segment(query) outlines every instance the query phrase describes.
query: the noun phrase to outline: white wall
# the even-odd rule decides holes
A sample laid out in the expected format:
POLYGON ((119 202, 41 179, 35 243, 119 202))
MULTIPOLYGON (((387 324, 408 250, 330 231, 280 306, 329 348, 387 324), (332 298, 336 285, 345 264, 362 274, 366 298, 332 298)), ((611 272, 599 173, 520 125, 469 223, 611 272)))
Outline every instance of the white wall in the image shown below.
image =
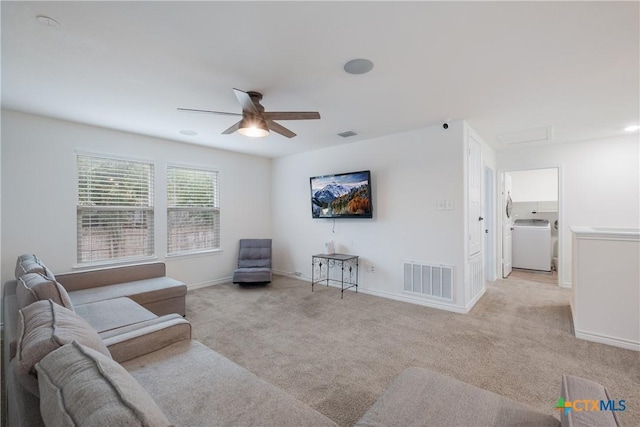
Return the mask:
POLYGON ((271 237, 271 160, 263 158, 116 131, 4 110, 2 114, 2 180, 2 252, 2 283, 12 278, 17 256, 23 253, 36 253, 55 273, 71 271, 76 262, 76 151, 115 155, 148 160, 155 163, 155 194, 156 252, 158 259, 166 263, 168 275, 192 285, 206 284, 229 278, 237 262, 238 239, 246 237, 271 237), (210 167, 220 171, 221 213, 221 253, 166 259, 166 228, 165 172, 167 163, 210 167))
POLYGON ((558 201, 558 174, 557 169, 540 169, 521 171, 514 171, 510 173, 512 178, 512 202, 553 201, 558 201))
POLYGON ((335 240, 337 251, 355 254, 361 257, 359 289, 383 296, 410 299, 411 295, 403 294, 402 261, 407 259, 455 266, 456 283, 456 305, 464 306, 463 273, 465 265, 464 252, 464 217, 463 122, 455 122, 446 130, 436 126, 281 158, 273 160, 272 184, 273 206, 274 268, 287 272, 300 272, 309 278, 311 274, 311 255, 324 252, 324 242, 335 240), (309 178, 312 176, 369 169, 372 174, 373 219, 343 219, 334 221, 327 219, 311 219, 309 178), (437 210, 438 199, 452 200, 454 210, 437 210), (370 272, 370 266, 374 266, 375 272, 370 272))
POLYGON ((497 161, 499 170, 510 170, 560 167, 560 204, 562 236, 561 249, 562 253, 561 280, 564 286, 571 286, 571 234, 568 226, 607 226, 640 227, 640 154, 638 134, 622 137, 555 145, 549 145, 501 151, 497 153, 497 161))

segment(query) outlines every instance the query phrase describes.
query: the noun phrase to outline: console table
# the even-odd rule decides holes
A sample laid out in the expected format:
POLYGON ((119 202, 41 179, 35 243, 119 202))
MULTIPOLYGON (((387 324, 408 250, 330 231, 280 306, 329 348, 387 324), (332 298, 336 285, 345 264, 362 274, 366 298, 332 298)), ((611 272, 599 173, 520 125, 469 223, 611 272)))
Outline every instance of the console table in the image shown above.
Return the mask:
POLYGON ((330 281, 340 283, 341 287, 341 299, 343 299, 344 290, 355 286, 357 294, 358 280, 358 256, 353 255, 334 253, 336 254, 317 254, 312 256, 312 293, 314 285, 325 281, 328 287, 330 281), (330 270, 335 267, 339 267, 341 270, 340 280, 330 278, 330 270))

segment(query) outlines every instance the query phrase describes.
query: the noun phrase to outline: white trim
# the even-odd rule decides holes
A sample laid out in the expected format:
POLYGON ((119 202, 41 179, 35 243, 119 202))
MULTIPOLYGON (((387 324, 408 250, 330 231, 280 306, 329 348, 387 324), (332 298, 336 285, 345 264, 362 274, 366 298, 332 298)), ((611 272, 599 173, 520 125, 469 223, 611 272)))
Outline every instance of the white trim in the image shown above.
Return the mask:
POLYGON ((561 288, 570 289, 572 288, 572 283, 570 282, 564 282, 564 281, 559 285, 561 288))
POLYGON ((640 228, 608 227, 597 227, 575 226, 569 226, 570 229, 577 239, 590 240, 624 241, 640 241, 640 228))
POLYGON ((232 281, 232 276, 227 276, 229 277, 225 277, 218 279, 208 281, 195 284, 188 284, 187 286, 187 291, 203 288, 221 284, 228 283, 232 281))
POLYGON ((156 163, 155 159, 150 158, 146 158, 136 157, 119 154, 112 153, 98 152, 79 150, 74 150, 76 158, 79 156, 94 157, 109 160, 114 160, 127 161, 141 163, 149 164, 155 167, 156 163))
POLYGON ((184 258, 191 258, 204 256, 211 255, 217 255, 222 253, 224 251, 221 249, 207 249, 205 250, 196 250, 189 252, 183 252, 175 254, 167 254, 165 257, 166 260, 170 260, 184 258))
POLYGON ((291 277, 297 279, 311 283, 311 278, 307 276, 303 275, 297 275, 293 272, 290 272, 276 269, 272 269, 272 273, 279 276, 291 277))
MULTIPOLYGON (((414 298, 408 295, 400 295, 393 293, 383 291, 361 288, 359 285, 358 289, 358 293, 362 293, 380 297, 424 306, 432 308, 440 309, 461 314, 468 314, 468 309, 454 304, 450 304, 442 302, 427 300, 420 298, 414 298)), ((478 295, 484 294, 482 293, 478 295)))
POLYGON ((141 257, 137 257, 125 259, 122 258, 111 261, 107 260, 90 262, 82 263, 77 263, 71 266, 72 270, 83 270, 100 268, 104 268, 124 266, 138 265, 147 264, 155 262, 160 262, 160 258, 156 255, 150 255, 152 256, 141 257))
POLYGON ((483 285, 481 289, 472 299, 465 307, 465 314, 469 313, 475 305, 486 292, 486 285, 487 284, 483 285))
MULTIPOLYGON (((356 292, 399 301, 448 311, 460 314, 467 314, 486 292, 486 287, 483 287, 481 291, 469 302, 465 308, 454 304, 416 297, 413 297, 411 292, 407 292, 407 295, 400 294, 364 288, 359 284, 356 292)), ((311 283, 311 278, 303 275, 298 277, 295 273, 274 269, 272 274, 294 278, 311 283)), ((328 286, 341 289, 340 283, 330 282, 328 286)), ((326 286, 326 283, 318 283, 314 286, 326 286)), ((344 289, 355 293, 356 288, 344 289)))
POLYGON ((216 172, 220 173, 220 168, 214 168, 210 166, 206 166, 201 164, 189 163, 181 163, 167 162, 165 165, 165 172, 169 167, 178 168, 189 169, 205 171, 216 172))
POLYGON ((620 338, 599 334, 577 330, 575 330, 575 337, 581 339, 585 340, 609 345, 627 349, 636 351, 640 351, 640 341, 636 341, 620 338))

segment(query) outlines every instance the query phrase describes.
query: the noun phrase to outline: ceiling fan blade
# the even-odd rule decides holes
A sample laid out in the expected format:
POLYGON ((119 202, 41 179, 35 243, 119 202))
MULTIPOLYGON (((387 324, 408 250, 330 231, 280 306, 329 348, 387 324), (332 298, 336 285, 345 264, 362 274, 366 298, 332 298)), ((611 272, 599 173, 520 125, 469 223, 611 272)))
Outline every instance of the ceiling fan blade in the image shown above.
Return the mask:
POLYGON ((254 105, 253 101, 248 93, 235 88, 234 87, 234 92, 242 108, 243 112, 260 113, 259 109, 254 105))
POLYGON ((239 129, 241 121, 239 121, 221 133, 224 134, 231 134, 235 132, 239 129))
POLYGON ((265 119, 274 120, 298 120, 321 119, 319 112, 264 112, 263 115, 265 119))
POLYGON ((288 138, 292 138, 296 136, 296 133, 295 133, 281 125, 271 120, 266 119, 266 122, 269 129, 284 136, 288 138))
POLYGON ((185 108, 177 108, 178 111, 192 112, 207 113, 215 114, 220 115, 239 116, 243 115, 239 113, 223 112, 206 110, 193 109, 185 108))

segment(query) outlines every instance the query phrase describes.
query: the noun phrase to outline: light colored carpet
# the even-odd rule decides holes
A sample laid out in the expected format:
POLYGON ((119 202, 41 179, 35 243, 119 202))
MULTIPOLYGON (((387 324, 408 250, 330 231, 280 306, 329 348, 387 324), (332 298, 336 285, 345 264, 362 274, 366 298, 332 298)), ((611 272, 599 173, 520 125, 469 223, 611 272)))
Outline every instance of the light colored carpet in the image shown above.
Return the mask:
MULTIPOLYGON (((573 338, 569 304, 570 292, 553 285, 518 279, 500 280, 488 285, 487 292, 469 315, 462 315, 359 293, 347 292, 341 301, 339 288, 317 286, 312 294, 309 283, 286 277, 275 276, 273 283, 265 287, 241 287, 228 283, 191 291, 187 295, 187 317, 192 323, 195 338, 344 426, 353 425, 367 410, 396 376, 407 367, 416 366, 433 370, 532 406, 549 414, 557 415, 554 406, 560 391, 561 375, 565 373, 585 377, 605 385, 615 399, 626 399, 627 411, 619 413, 622 425, 640 425, 640 355, 636 352, 573 338)), ((460 407, 461 402, 452 402, 453 407, 460 407)))

